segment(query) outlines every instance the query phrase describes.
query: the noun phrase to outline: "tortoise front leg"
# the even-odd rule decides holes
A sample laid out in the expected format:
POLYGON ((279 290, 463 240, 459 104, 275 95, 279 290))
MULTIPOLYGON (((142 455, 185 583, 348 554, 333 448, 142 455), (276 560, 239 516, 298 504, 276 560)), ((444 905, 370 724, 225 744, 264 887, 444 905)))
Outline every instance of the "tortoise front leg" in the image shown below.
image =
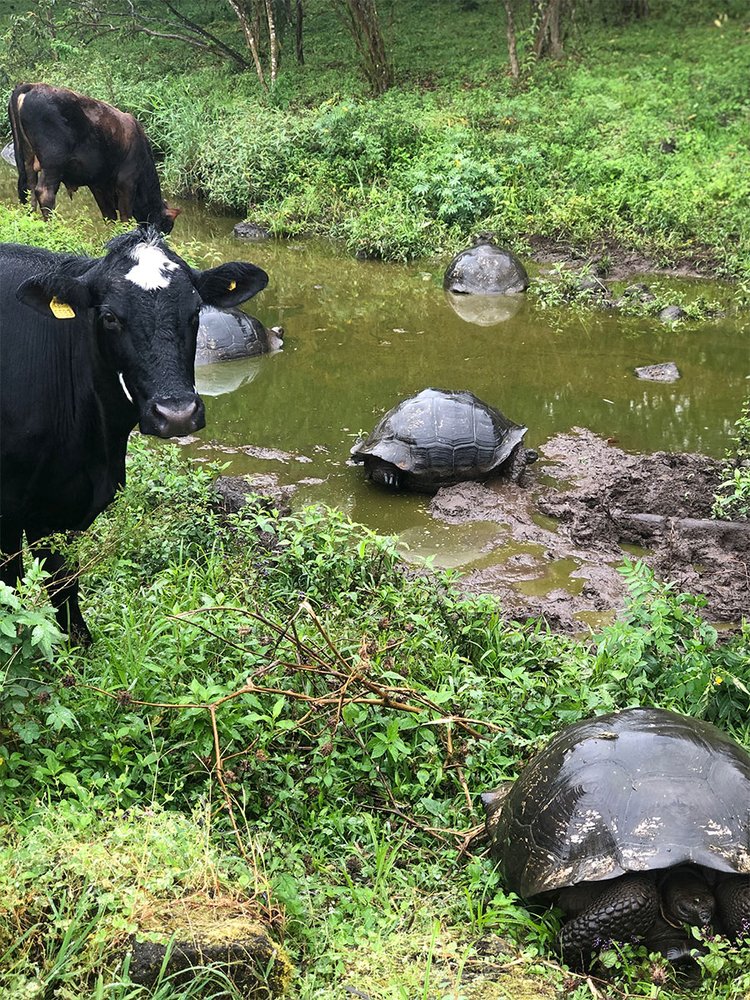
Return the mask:
POLYGON ((603 941, 639 939, 646 935, 659 914, 659 893, 652 879, 639 875, 627 875, 610 882, 587 908, 567 922, 560 930, 559 943, 564 958, 575 960, 597 948, 603 941))
POLYGON ((728 936, 734 939, 743 936, 750 936, 750 875, 725 876, 717 886, 715 892, 725 930, 728 936))

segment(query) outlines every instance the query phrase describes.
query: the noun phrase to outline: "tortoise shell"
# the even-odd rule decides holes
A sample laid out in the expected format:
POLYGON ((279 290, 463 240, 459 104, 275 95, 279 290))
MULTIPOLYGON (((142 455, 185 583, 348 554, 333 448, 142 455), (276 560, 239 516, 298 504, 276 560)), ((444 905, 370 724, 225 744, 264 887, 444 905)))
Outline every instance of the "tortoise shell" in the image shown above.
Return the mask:
POLYGON ((428 388, 402 402, 385 414, 366 440, 357 443, 351 451, 353 461, 362 463, 372 456, 396 467, 400 472, 408 474, 410 485, 416 488, 454 483, 483 477, 500 467, 522 441, 527 429, 506 418, 500 411, 484 402, 469 391, 450 391, 428 388))
POLYGON ((635 708, 576 723, 563 730, 525 766, 505 797, 491 793, 483 797, 488 811, 487 827, 509 888, 526 898, 584 882, 615 878, 626 873, 665 869, 688 863, 723 872, 750 874, 750 753, 711 724, 659 709, 635 708))
POLYGON ((196 365, 203 365, 252 357, 282 349, 283 345, 283 332, 280 327, 267 329, 258 319, 235 308, 220 308, 204 304, 200 309, 196 351, 196 365))

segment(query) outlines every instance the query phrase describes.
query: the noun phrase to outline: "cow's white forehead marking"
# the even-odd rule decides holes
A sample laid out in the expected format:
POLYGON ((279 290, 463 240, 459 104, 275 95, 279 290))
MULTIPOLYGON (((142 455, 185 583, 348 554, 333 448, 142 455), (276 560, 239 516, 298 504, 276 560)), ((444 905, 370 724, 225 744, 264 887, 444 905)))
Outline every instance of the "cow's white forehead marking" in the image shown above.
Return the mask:
POLYGON ((167 287, 171 278, 169 272, 178 269, 179 265, 169 259, 160 248, 146 244, 141 244, 131 251, 130 256, 136 263, 125 275, 126 279, 137 285, 144 290, 151 290, 167 287))

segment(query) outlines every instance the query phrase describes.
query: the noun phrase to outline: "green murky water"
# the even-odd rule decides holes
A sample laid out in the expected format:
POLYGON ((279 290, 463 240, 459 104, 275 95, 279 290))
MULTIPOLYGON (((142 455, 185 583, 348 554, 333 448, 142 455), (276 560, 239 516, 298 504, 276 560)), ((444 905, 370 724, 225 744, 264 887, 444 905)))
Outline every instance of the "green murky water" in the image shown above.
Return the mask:
MULTIPOLYGON (((484 326, 460 316, 441 288, 445 260, 401 266, 351 259, 325 244, 307 241, 243 243, 230 236, 235 218, 213 216, 200 206, 183 203, 175 233, 179 241, 196 240, 214 250, 207 264, 229 259, 248 259, 268 270, 270 286, 245 307, 266 324, 285 327, 285 350, 275 355, 233 364, 219 374, 238 385, 235 391, 206 396, 207 426, 190 450, 197 458, 217 454, 208 443, 276 449, 296 456, 284 462, 238 453, 220 456, 231 461, 231 472, 274 472, 283 483, 310 480, 297 496, 332 503, 379 532, 400 534, 415 556, 433 556, 437 565, 467 568, 486 564, 485 548, 504 531, 499 525, 444 526, 427 516, 425 497, 389 494, 366 482, 361 468, 347 465, 348 452, 360 431, 368 431, 385 411, 404 397, 427 386, 471 390, 529 428, 526 445, 537 446, 556 432, 582 425, 616 441, 627 450, 692 450, 720 456, 726 447, 750 379, 750 331, 734 317, 671 329, 654 320, 629 319, 606 313, 541 310, 523 298, 516 314, 506 318, 482 315, 484 326), (683 375, 674 385, 636 380, 633 366, 674 360, 683 375)), ((702 292, 712 298, 727 298, 727 290, 716 283, 670 280, 677 303, 702 292)), ((12 203, 15 187, 10 170, 4 170, 0 196, 12 203)), ((88 194, 80 191, 72 208, 60 197, 64 215, 82 211, 88 194)), ((217 392, 216 373, 207 371, 198 383, 206 393, 217 392)))

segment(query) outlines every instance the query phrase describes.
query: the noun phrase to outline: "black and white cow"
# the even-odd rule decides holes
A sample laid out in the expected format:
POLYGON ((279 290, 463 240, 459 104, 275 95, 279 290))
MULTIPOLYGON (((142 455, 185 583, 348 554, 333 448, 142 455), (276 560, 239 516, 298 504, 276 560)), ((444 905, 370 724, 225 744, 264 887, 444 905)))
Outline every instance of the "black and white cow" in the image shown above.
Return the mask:
POLYGON ((80 643, 90 638, 78 605, 78 580, 44 541, 51 532, 85 529, 110 502, 125 479, 125 457, 128 435, 137 422, 142 432, 164 438, 188 434, 205 426, 204 406, 194 387, 194 364, 200 305, 206 303, 222 307, 235 306, 265 288, 268 278, 264 270, 245 262, 227 263, 205 271, 194 270, 164 244, 158 232, 150 228, 114 238, 102 258, 80 257, 12 244, 0 245, 0 554, 0 579, 13 585, 23 572, 20 551, 24 531, 33 553, 43 559, 54 578, 50 590, 60 624, 80 643))

